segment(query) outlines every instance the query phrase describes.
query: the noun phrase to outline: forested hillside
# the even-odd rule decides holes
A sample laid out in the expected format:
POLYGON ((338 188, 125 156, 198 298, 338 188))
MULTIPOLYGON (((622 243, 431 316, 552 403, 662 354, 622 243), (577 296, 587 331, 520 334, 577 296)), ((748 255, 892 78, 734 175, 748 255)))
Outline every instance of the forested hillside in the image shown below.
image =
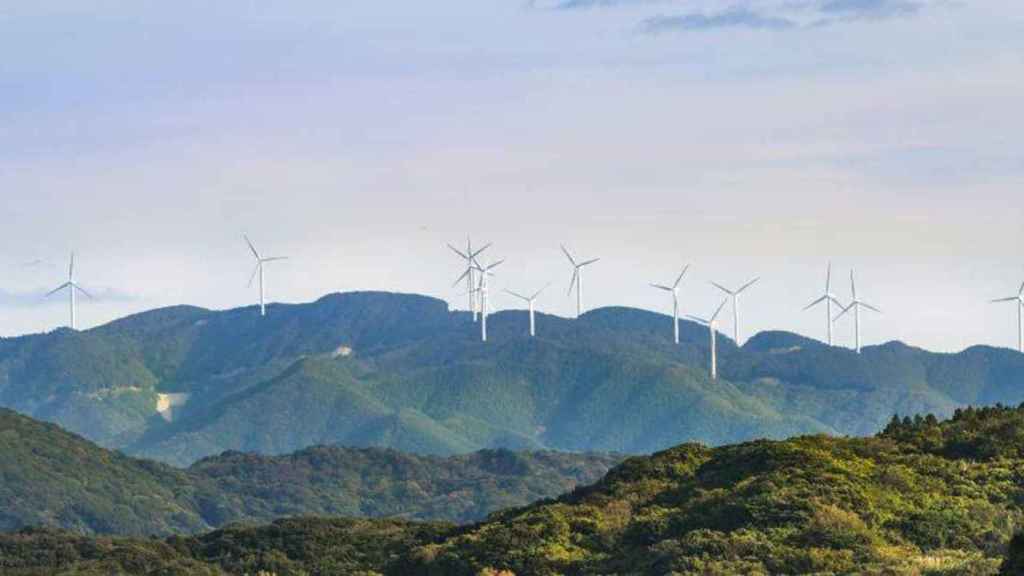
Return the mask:
POLYGON ((478 520, 496 510, 558 495, 580 485, 594 482, 622 457, 601 454, 525 453, 491 450, 446 458, 406 454, 387 449, 358 449, 318 446, 292 454, 272 457, 232 452, 207 458, 184 470, 107 451, 52 424, 38 422, 5 409, 0 412, 0 530, 12 530, 28 526, 62 527, 84 533, 135 535, 190 534, 233 522, 266 522, 286 516, 315 515, 385 517, 462 522, 478 520))
POLYGON ((648 453, 690 440, 716 445, 764 437, 780 438, 807 433, 870 435, 882 429, 894 413, 951 415, 958 406, 1024 401, 1024 355, 1011 350, 975 347, 958 354, 935 354, 896 343, 866 348, 861 355, 789 333, 760 333, 739 349, 724 335, 718 340, 721 380, 707 377, 708 329, 684 321, 679 346, 672 344, 669 317, 628 308, 603 308, 588 313, 578 320, 539 315, 536 340, 526 337, 526 312, 501 312, 490 317, 490 342, 482 343, 468 313, 450 312, 445 302, 421 296, 380 293, 352 293, 327 296, 311 304, 271 306, 265 319, 253 307, 217 312, 182 306, 148 312, 84 332, 61 330, 48 334, 0 340, 0 405, 61 425, 106 447, 183 466, 226 450, 282 454, 318 444, 391 447, 410 453, 450 455, 486 448, 585 450, 648 453))
POLYGON ((467 526, 402 521, 298 518, 257 527, 231 526, 199 536, 155 540, 87 539, 63 532, 28 531, 0 536, 0 553, 6 574, 103 574, 113 566, 127 574, 253 574, 262 569, 281 576, 370 574, 403 575, 667 575, 798 574, 987 575, 1020 573, 1022 539, 1010 540, 1024 521, 1024 458, 1024 407, 961 410, 950 422, 927 417, 895 420, 882 435, 862 439, 809 436, 782 441, 760 441, 714 448, 691 444, 623 462, 595 484, 554 499, 497 513, 479 524, 467 526))

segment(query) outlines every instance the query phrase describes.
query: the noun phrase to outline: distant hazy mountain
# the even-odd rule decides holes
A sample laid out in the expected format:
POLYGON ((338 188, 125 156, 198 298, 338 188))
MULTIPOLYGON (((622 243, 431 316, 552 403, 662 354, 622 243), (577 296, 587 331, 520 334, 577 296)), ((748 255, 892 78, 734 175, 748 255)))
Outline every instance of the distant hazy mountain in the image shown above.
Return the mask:
POLYGON ((191 533, 235 522, 264 522, 287 516, 322 515, 358 517, 389 517, 457 522, 477 521, 496 510, 557 496, 579 485, 592 483, 623 458, 613 455, 491 450, 447 458, 411 455, 380 448, 359 449, 319 446, 284 456, 263 456, 231 452, 205 459, 184 470, 149 461, 131 458, 99 447, 78 436, 5 409, 0 410, 0 532, 30 526, 59 527, 87 533, 134 535, 191 533))
POLYGON ((1005 349, 975 347, 958 354, 935 354, 896 343, 866 348, 862 355, 785 332, 759 333, 741 348, 722 335, 718 343, 722 380, 707 378, 707 328, 684 321, 679 346, 671 344, 671 320, 663 315, 626 308, 600 308, 576 320, 538 315, 538 339, 527 338, 526 312, 500 312, 489 319, 490 343, 479 343, 478 328, 465 312, 450 312, 444 301, 420 296, 383 293, 332 294, 308 305, 272 305, 263 319, 254 307, 218 312, 182 306, 143 313, 85 332, 68 331, 0 340, 0 405, 59 424, 105 446, 181 465, 230 449, 278 455, 316 444, 390 447, 409 452, 446 455, 493 447, 650 452, 691 440, 716 445, 758 438, 817 432, 862 435, 878 431, 895 412, 949 414, 959 405, 1024 401, 1024 355, 1005 349))

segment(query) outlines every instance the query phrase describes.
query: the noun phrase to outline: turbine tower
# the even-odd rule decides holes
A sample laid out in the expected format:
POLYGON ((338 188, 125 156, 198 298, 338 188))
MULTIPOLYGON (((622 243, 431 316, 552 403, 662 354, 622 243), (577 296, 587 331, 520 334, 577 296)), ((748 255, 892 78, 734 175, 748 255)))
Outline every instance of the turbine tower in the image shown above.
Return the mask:
POLYGON ((568 293, 571 296, 574 286, 576 290, 576 317, 581 316, 583 311, 583 268, 597 262, 600 258, 593 259, 577 263, 577 262, 563 244, 561 248, 571 264, 573 268, 573 274, 568 293))
POLYGON ((480 293, 481 321, 481 338, 483 342, 487 342, 487 321, 489 313, 489 285, 488 278, 495 274, 491 271, 505 261, 501 260, 485 266, 480 265, 476 259, 473 259, 473 268, 479 277, 479 282, 475 290, 480 293))
POLYGON ((674 340, 675 344, 679 344, 680 340, 678 294, 679 286, 690 266, 686 264, 673 284, 669 286, 658 284, 650 284, 654 288, 670 292, 672 296, 673 308, 673 316, 674 340))
POLYGON ((725 298, 713 314, 709 319, 704 319, 696 316, 688 315, 689 318, 709 327, 710 341, 710 375, 713 380, 717 379, 717 352, 716 341, 717 329, 716 331, 717 318, 730 298, 725 298))
POLYGON ((843 308, 842 311, 834 318, 837 320, 844 315, 851 309, 854 311, 855 329, 855 347, 856 353, 861 354, 860 311, 862 307, 876 312, 881 313, 880 309, 859 299, 857 295, 853 270, 851 270, 850 276, 852 300, 850 304, 843 308))
POLYGON ((471 238, 467 235, 467 244, 464 252, 456 248, 450 244, 446 244, 449 248, 466 262, 466 267, 465 271, 454 284, 457 285, 462 279, 466 279, 467 283, 467 292, 469 300, 469 308, 472 313, 473 321, 477 322, 478 304, 474 263, 475 258, 485 251, 492 244, 488 243, 474 252, 472 245, 471 238))
POLYGON ((740 346, 739 331, 739 323, 738 300, 739 295, 760 280, 759 276, 751 280, 736 290, 731 290, 718 283, 712 282, 713 285, 727 294, 732 299, 733 324, 734 340, 737 346, 740 346))
POLYGON ((61 291, 67 289, 69 294, 70 322, 69 327, 73 330, 77 330, 76 297, 76 292, 80 292, 91 299, 93 297, 76 282, 74 273, 75 265, 75 257, 73 251, 70 256, 70 262, 68 272, 68 280, 64 283, 45 295, 48 297, 61 291))
POLYGON ((827 342, 829 346, 833 346, 833 331, 834 323, 832 311, 832 305, 835 304, 841 308, 843 307, 842 303, 831 293, 831 274, 832 266, 830 261, 827 267, 827 274, 824 294, 806 306, 803 310, 806 311, 824 302, 826 306, 827 338, 827 342))
POLYGON ((281 257, 269 257, 265 258, 261 256, 247 235, 243 235, 256 261, 256 266, 247 286, 251 286, 253 281, 258 276, 260 315, 265 316, 265 282, 264 265, 270 262, 284 260, 289 258, 285 256, 281 257))
POLYGON ((993 303, 1010 302, 1017 302, 1018 333, 1018 351, 1024 353, 1024 283, 1022 283, 1016 296, 992 300, 993 303))
POLYGON ((529 333, 531 337, 535 337, 536 333, 535 326, 535 303, 538 296, 551 284, 549 283, 539 290, 530 296, 523 295, 513 291, 506 289, 505 292, 527 303, 529 312, 529 333))

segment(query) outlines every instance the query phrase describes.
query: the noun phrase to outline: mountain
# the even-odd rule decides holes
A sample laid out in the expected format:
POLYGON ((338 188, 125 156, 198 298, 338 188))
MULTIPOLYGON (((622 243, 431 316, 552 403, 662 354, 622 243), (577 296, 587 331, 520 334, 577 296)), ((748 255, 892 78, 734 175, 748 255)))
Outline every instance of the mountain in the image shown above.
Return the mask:
POLYGON ((813 574, 972 575, 1020 574, 1024 537, 1012 535, 1024 520, 1024 458, 1024 406, 959 410, 945 423, 932 416, 891 420, 882 433, 872 438, 798 437, 783 441, 763 440, 715 448, 689 443, 649 456, 633 457, 616 466, 599 482, 556 498, 498 512, 472 526, 394 520, 292 518, 261 526, 233 525, 201 535, 155 540, 93 538, 52 530, 28 530, 0 536, 0 555, 7 574, 231 574, 322 575, 376 574, 402 576, 596 575, 813 574))
POLYGON ((480 520, 493 511, 551 497, 596 480, 623 458, 614 455, 490 450, 446 458, 407 454, 380 448, 359 449, 319 446, 284 456, 264 456, 231 452, 203 459, 184 471, 165 464, 132 458, 99 447, 78 436, 5 409, 0 411, 0 530, 12 530, 28 526, 54 526, 86 533, 136 535, 193 533, 234 522, 266 522, 280 517, 306 515, 338 515, 466 522, 480 520))
POLYGON ((181 466, 227 450, 279 455, 317 444, 388 447, 421 454, 452 455, 488 448, 649 453, 689 440, 714 445, 811 433, 862 435, 878 432, 894 413, 951 415, 956 407, 1024 401, 1024 354, 1005 349, 974 347, 957 354, 935 354, 896 342, 865 348, 861 355, 786 332, 764 332, 739 347, 721 334, 718 341, 721 380, 707 378, 708 329, 683 321, 680 346, 672 345, 670 317, 622 307, 596 309, 575 320, 538 314, 536 340, 526 336, 526 311, 504 311, 490 316, 490 342, 482 343, 468 313, 449 310, 445 302, 425 296, 362 292, 328 295, 310 304, 272 305, 263 319, 254 306, 221 312, 181 306, 142 313, 82 333, 68 330, 0 340, 0 405, 56 423, 103 446, 181 466))

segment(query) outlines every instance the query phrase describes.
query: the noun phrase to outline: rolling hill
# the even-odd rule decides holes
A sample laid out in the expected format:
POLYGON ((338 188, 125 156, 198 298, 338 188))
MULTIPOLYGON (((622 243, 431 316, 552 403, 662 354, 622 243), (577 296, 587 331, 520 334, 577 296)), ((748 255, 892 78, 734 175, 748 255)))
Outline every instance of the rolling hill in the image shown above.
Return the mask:
POLYGON ((496 510, 558 495, 580 484, 592 483, 623 458, 614 455, 490 450, 446 458, 405 454, 390 449, 317 446, 288 455, 268 456, 230 452, 203 459, 187 469, 129 457, 99 447, 52 424, 39 422, 5 409, 0 411, 0 530, 13 530, 29 526, 59 527, 82 533, 135 535, 195 533, 233 522, 265 522, 288 516, 315 515, 341 515, 357 517, 396 517, 421 520, 476 521, 496 510))
POLYGON ((490 343, 481 343, 468 313, 450 311, 445 302, 423 296, 366 292, 328 295, 310 304, 272 305, 263 319, 253 307, 217 312, 187 306, 150 311, 83 332, 63 331, 0 340, 0 405, 58 424, 105 447, 182 466, 226 450, 282 454, 317 444, 388 447, 421 454, 452 455, 487 448, 580 450, 651 453, 689 440, 714 445, 811 433, 862 435, 878 432, 894 413, 951 415, 955 407, 1024 401, 1024 355, 1005 349, 974 347, 957 354, 935 354, 894 342, 865 349, 862 355, 785 332, 761 332, 740 348, 723 335, 718 338, 721 380, 706 377, 707 328, 684 321, 679 346, 671 344, 669 317, 630 308, 601 308, 574 320, 539 314, 537 339, 526 337, 526 312, 505 311, 490 317, 490 343))
POLYGON ((234 525, 197 536, 150 539, 89 538, 69 532, 31 529, 0 535, 0 558, 6 574, 33 576, 44 574, 255 574, 262 570, 279 576, 371 574, 411 576, 592 575, 875 574, 930 576, 1020 574, 1024 537, 1014 535, 1024 520, 1024 458, 1024 408, 961 409, 946 423, 932 416, 891 420, 882 433, 872 438, 799 437, 783 441, 763 440, 714 448, 692 443, 624 461, 596 483, 555 498, 495 513, 477 524, 461 526, 390 519, 292 518, 261 526, 234 525))

